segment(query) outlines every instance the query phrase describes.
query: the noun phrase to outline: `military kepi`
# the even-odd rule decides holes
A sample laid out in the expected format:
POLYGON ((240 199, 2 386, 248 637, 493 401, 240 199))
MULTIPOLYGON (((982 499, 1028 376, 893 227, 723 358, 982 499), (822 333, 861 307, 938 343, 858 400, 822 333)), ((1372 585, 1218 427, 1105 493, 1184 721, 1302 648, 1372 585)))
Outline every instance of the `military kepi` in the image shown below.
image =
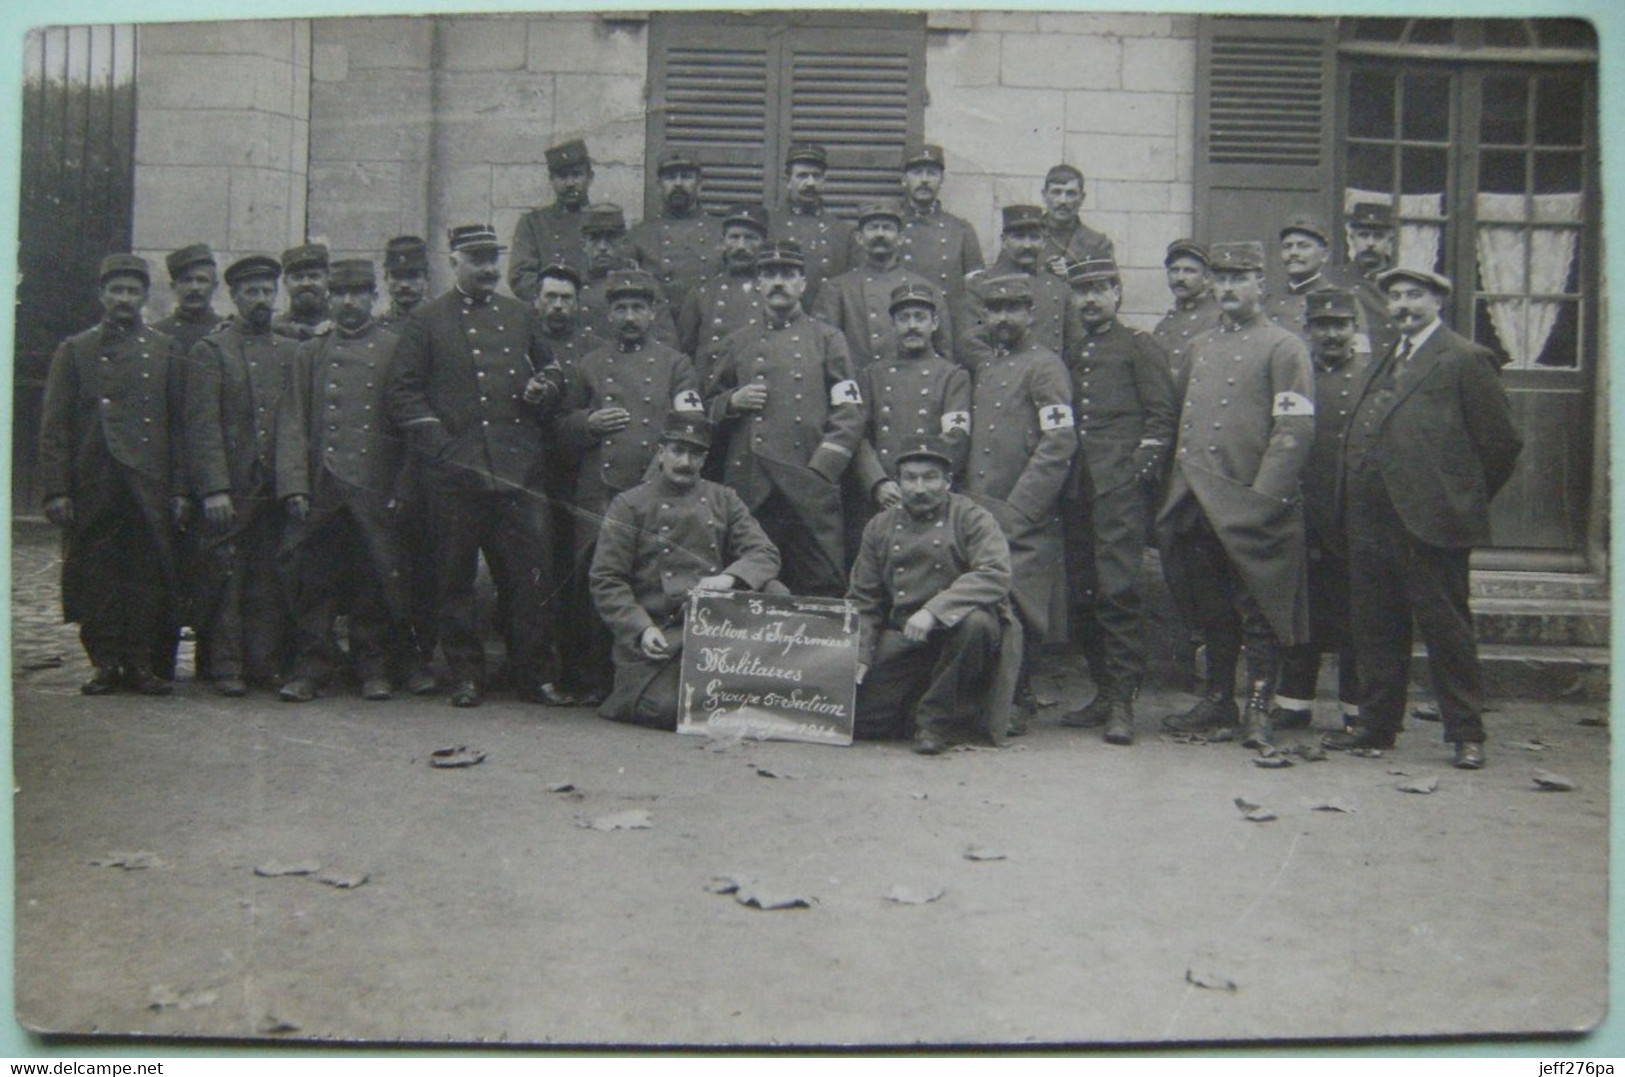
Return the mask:
POLYGON ((1164 260, 1165 267, 1182 258, 1188 258, 1193 259, 1207 266, 1210 260, 1208 249, 1201 244, 1190 238, 1181 238, 1173 241, 1167 247, 1164 260))
POLYGON ((330 267, 328 281, 330 289, 336 291, 377 289, 374 265, 369 259, 344 259, 333 262, 330 267))
POLYGON ((1044 211, 1041 207, 1032 205, 1009 205, 1002 208, 1002 222, 1004 231, 1009 232, 1021 229, 1043 228, 1044 211))
POLYGON ((765 238, 769 233, 769 219, 765 206, 755 203, 739 203, 729 207, 722 221, 723 228, 736 224, 742 224, 755 230, 765 238))
POLYGON ((548 170, 555 173, 581 166, 590 167, 591 161, 586 144, 581 139, 572 139, 549 148, 545 152, 548 170))
POLYGON ((1265 257, 1262 243, 1256 241, 1216 242, 1209 249, 1209 265, 1215 271, 1263 271, 1265 267, 1265 257))
POLYGON ((452 252, 479 250, 503 250, 493 226, 489 224, 466 224, 453 227, 448 231, 449 248, 452 252))
POLYGON ((605 289, 606 299, 612 301, 618 298, 642 298, 651 302, 656 298, 657 284, 653 275, 644 270, 612 271, 608 276, 605 289))
POLYGON ((405 272, 428 269, 428 253, 426 241, 420 237, 412 235, 404 235, 391 238, 386 245, 384 259, 384 269, 386 273, 405 272))
POLYGON ((268 277, 274 280, 280 276, 282 271, 281 263, 272 256, 264 254, 251 254, 231 263, 224 272, 224 279, 229 287, 234 287, 243 280, 268 277))
POLYGON ((1304 215, 1299 215, 1287 221, 1280 229, 1278 237, 1284 239, 1288 234, 1299 233, 1307 235, 1317 240, 1323 245, 1330 245, 1330 231, 1322 222, 1310 216, 1304 215))
POLYGON ((1031 306, 1035 301, 1032 286, 1026 274, 1015 273, 992 276, 984 275, 976 279, 975 288, 985 304, 1004 303, 1019 303, 1031 306))
POLYGON ((326 269, 329 264, 329 250, 324 244, 314 243, 289 248, 283 252, 281 261, 284 273, 293 273, 303 269, 318 268, 326 269))
POLYGON ((933 165, 939 168, 945 168, 945 154, 941 145, 925 144, 906 151, 903 160, 902 167, 905 171, 910 168, 920 165, 933 165))
POLYGON ((953 459, 940 436, 928 435, 906 443, 902 450, 895 455, 895 462, 899 465, 914 460, 930 460, 941 463, 945 470, 951 471, 953 467, 953 459))
POLYGON ((785 165, 798 162, 812 164, 822 168, 828 168, 828 157, 827 150, 820 144, 809 142, 794 142, 791 146, 786 156, 785 165))
POLYGON ((780 240, 764 244, 755 257, 755 265, 758 270, 772 266, 788 266, 801 269, 805 269, 805 255, 801 244, 794 240, 780 240))
POLYGON ((889 312, 894 313, 905 305, 925 305, 935 310, 938 306, 938 298, 935 289, 923 282, 906 282, 894 288, 890 293, 889 312))
POLYGON ((710 423, 702 413, 675 410, 668 413, 662 429, 661 440, 681 442, 704 449, 709 449, 712 442, 710 423))
POLYGON ((164 260, 171 280, 177 279, 193 266, 206 264, 212 266, 216 265, 215 258, 208 244, 199 243, 186 246, 168 254, 164 260))
POLYGON ((1357 317, 1356 299, 1352 292, 1341 289, 1328 289, 1320 291, 1307 293, 1305 297, 1305 321, 1313 321, 1319 319, 1345 319, 1352 320, 1357 317))
POLYGON ((1110 258, 1097 258, 1069 262, 1066 267, 1066 278, 1069 283, 1074 285, 1104 281, 1119 281, 1119 270, 1114 260, 1110 258))
POLYGON ((580 229, 583 235, 621 234, 627 231, 625 215, 621 207, 614 203, 596 203, 588 206, 582 211, 580 229))
POLYGON ((135 276, 140 278, 144 284, 150 286, 151 280, 149 263, 144 259, 131 253, 113 253, 104 257, 100 264, 99 281, 104 284, 111 278, 119 276, 135 276))
POLYGON ((1349 228, 1377 231, 1392 231, 1394 227, 1391 209, 1387 204, 1372 202, 1355 203, 1346 223, 1349 228))

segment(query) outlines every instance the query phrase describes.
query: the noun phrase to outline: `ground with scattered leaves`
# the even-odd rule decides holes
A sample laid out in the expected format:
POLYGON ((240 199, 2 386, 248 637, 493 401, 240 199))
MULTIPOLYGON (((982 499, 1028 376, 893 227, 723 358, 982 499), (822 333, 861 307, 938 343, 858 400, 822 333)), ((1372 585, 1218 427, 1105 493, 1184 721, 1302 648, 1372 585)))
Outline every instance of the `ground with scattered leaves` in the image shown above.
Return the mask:
MULTIPOLYGON (((1055 721, 1090 692, 1069 661, 1056 662, 1040 689, 1057 704, 1014 746, 916 757, 903 745, 821 746, 681 738, 495 697, 479 710, 454 710, 441 699, 365 703, 352 696, 288 706, 263 693, 228 701, 186 681, 170 699, 80 697, 86 667, 72 627, 56 623, 54 554, 48 543, 23 543, 14 561, 17 1001, 24 1025, 53 1032, 445 1042, 760 1044, 1189 1041, 1533 1032, 1585 1028, 1603 1013, 1607 949, 1608 735, 1602 705, 1506 703, 1490 719, 1489 769, 1455 772, 1435 724, 1412 720, 1397 749, 1370 757, 1283 751, 1292 766, 1264 767, 1239 745, 1181 743, 1155 735, 1156 718, 1190 699, 1157 689, 1141 697, 1138 745, 1118 749, 1055 721), (450 747, 474 764, 436 768, 434 752, 450 747)), ((1313 744, 1319 732, 1283 734, 1282 747, 1313 744)))

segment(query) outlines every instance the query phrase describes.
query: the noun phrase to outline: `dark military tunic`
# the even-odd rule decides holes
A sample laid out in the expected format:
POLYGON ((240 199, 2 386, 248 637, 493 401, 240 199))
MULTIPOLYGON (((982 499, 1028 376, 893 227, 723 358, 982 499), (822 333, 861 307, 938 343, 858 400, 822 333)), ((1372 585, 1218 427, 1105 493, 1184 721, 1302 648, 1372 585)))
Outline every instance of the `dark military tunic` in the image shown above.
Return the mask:
POLYGON ((479 634, 475 589, 478 556, 483 550, 508 613, 509 664, 521 692, 551 680, 556 666, 552 637, 552 524, 544 492, 549 444, 543 424, 562 394, 562 380, 533 311, 524 303, 499 295, 477 298, 454 289, 418 308, 404 327, 390 371, 387 398, 389 416, 421 460, 437 566, 441 645, 455 680, 483 683, 484 653, 479 634), (535 373, 550 387, 539 405, 524 401, 524 387, 535 373))
POLYGON ((981 246, 973 227, 968 221, 942 211, 938 202, 929 211, 922 211, 910 200, 905 206, 900 253, 904 266, 933 283, 948 298, 950 308, 958 310, 963 302, 965 277, 985 265, 981 246))
POLYGON ((723 482, 739 493, 784 555, 786 582, 793 589, 819 587, 797 593, 836 595, 844 592, 842 513, 839 482, 854 456, 862 431, 864 411, 844 339, 838 331, 796 309, 788 319, 739 330, 724 340, 721 358, 705 387, 706 407, 719 435, 712 455, 721 454, 723 482), (734 412, 729 399, 736 388, 759 379, 769 389, 765 407, 757 412, 734 412))
POLYGON ((680 627, 689 593, 703 577, 726 573, 735 577, 745 589, 759 590, 776 576, 781 565, 778 551, 733 489, 703 480, 688 490, 677 489, 660 476, 616 496, 608 507, 590 570, 591 593, 599 615, 614 635, 614 689, 598 712, 605 717, 675 728, 680 665, 676 657, 654 662, 644 656, 638 643, 647 627, 661 627, 674 647, 680 642, 680 627))
POLYGON ((865 434, 854 467, 862 489, 870 494, 881 481, 897 477, 896 455, 906 448, 918 445, 924 436, 941 436, 947 444, 956 473, 962 473, 968 451, 972 390, 970 371, 933 353, 917 359, 898 354, 889 361, 878 362, 858 372, 857 380, 866 405, 865 434))
POLYGON ((354 333, 339 328, 300 345, 289 368, 276 426, 277 497, 284 502, 297 494, 309 498, 310 510, 306 520, 288 519, 283 536, 283 553, 290 576, 296 639, 295 675, 322 681, 331 671, 330 626, 340 593, 348 598, 351 655, 362 678, 384 676, 387 659, 402 650, 407 610, 400 546, 393 516, 403 485, 404 446, 385 415, 386 372, 397 342, 396 335, 371 323, 354 333))
POLYGON ((1184 501, 1194 498, 1245 585, 1281 643, 1290 646, 1307 638, 1307 612, 1302 510, 1298 487, 1314 436, 1313 367, 1304 341, 1259 313, 1239 324, 1226 323, 1191 342, 1191 367, 1184 391, 1172 476, 1158 523, 1169 524, 1184 501))
POLYGON ((64 621, 81 623, 81 636, 93 664, 149 669, 153 646, 169 632, 169 595, 174 572, 169 525, 170 497, 184 492, 178 469, 182 448, 178 428, 181 361, 173 339, 141 323, 126 330, 104 323, 64 340, 51 359, 44 392, 39 445, 39 480, 46 502, 63 495, 72 498, 75 519, 66 529, 63 546, 62 595, 64 621))
POLYGON ((509 254, 508 282, 514 295, 526 303, 533 302, 540 290, 540 271, 550 263, 561 261, 579 263, 583 247, 580 210, 570 210, 555 202, 526 212, 517 222, 509 254))
POLYGON ((697 207, 690 215, 681 218, 667 215, 643 221, 632 227, 629 233, 632 244, 640 252, 644 267, 656 276, 673 308, 680 310, 691 291, 720 268, 720 242, 718 220, 697 207))
POLYGON ((1219 326, 1222 318, 1222 311, 1216 298, 1208 291, 1191 300, 1181 300, 1165 314, 1151 333, 1167 355, 1169 374, 1175 385, 1182 387, 1188 375, 1190 342, 1196 337, 1219 326))
POLYGON ((852 225, 830 214, 820 205, 810 210, 799 209, 787 203, 781 207, 770 211, 770 236, 773 241, 794 240, 801 245, 806 260, 805 271, 808 286, 803 296, 803 308, 812 312, 825 282, 851 268, 852 225))
MULTIPOLYGON (((609 303, 605 293, 607 276, 597 278, 586 276, 578 290, 578 315, 583 328, 606 341, 614 340, 618 335, 610 321, 609 303)), ((649 339, 680 350, 674 310, 662 290, 656 295, 652 304, 654 317, 647 335, 649 339)), ((623 269, 637 269, 636 262, 628 262, 623 269)))
POLYGON ((765 319, 765 311, 752 273, 737 275, 724 272, 710 277, 697 286, 689 295, 677 318, 677 347, 693 359, 697 376, 703 385, 716 363, 724 340, 730 333, 748 326, 760 326, 765 319))
POLYGON ((291 617, 276 560, 285 517, 275 498, 275 420, 298 341, 270 330, 257 331, 236 315, 199 343, 189 354, 185 368, 186 456, 192 492, 200 500, 214 493, 230 493, 237 519, 228 533, 211 535, 214 563, 206 609, 212 674, 266 682, 279 676, 291 628, 291 617))
MULTIPOLYGON (((1309 338, 1306 315, 1306 296, 1310 293, 1336 289, 1342 287, 1352 288, 1352 281, 1344 282, 1342 273, 1336 273, 1336 280, 1332 266, 1301 283, 1288 283, 1285 294, 1267 296, 1265 303, 1266 314, 1278 324, 1290 330, 1308 342, 1309 338)), ((1368 358, 1372 353, 1372 332, 1365 306, 1357 304, 1356 327, 1353 349, 1357 354, 1368 358)))
POLYGON ((940 327, 935 339, 949 351, 954 340, 952 316, 940 287, 896 261, 890 268, 879 270, 865 263, 827 281, 813 310, 815 315, 841 331, 845 336, 855 369, 861 371, 882 357, 897 354, 897 341, 890 311, 891 291, 905 284, 924 284, 937 295, 940 327))
MULTIPOLYGON (((1033 293, 1032 318, 1027 335, 1028 342, 1048 349, 1064 359, 1073 354, 1084 336, 1082 323, 1073 304, 1070 285, 1041 267, 1036 273, 1028 274, 1004 255, 985 271, 988 277, 1020 274, 1027 276, 1033 293)), ((973 289, 965 295, 966 311, 959 326, 965 349, 975 350, 967 338, 987 342, 986 313, 973 289)))
POLYGON ((1014 352, 991 351, 975 371, 970 446, 963 490, 995 515, 1010 545, 1016 610, 1032 635, 1028 646, 1036 647, 1048 638, 1065 639, 1065 579, 1061 519, 1057 511, 1078 442, 1072 412, 1072 386, 1065 366, 1053 351, 1027 340, 1014 352))
POLYGON ((1103 259, 1115 260, 1114 244, 1109 237, 1074 218, 1069 228, 1063 228, 1046 213, 1043 227, 1045 243, 1040 258, 1041 262, 1064 279, 1063 263, 1103 259))
POLYGON ((193 317, 178 309, 167 317, 152 324, 152 328, 173 338, 179 349, 179 354, 183 357, 206 335, 218 327, 225 319, 212 309, 206 309, 200 317, 193 317))

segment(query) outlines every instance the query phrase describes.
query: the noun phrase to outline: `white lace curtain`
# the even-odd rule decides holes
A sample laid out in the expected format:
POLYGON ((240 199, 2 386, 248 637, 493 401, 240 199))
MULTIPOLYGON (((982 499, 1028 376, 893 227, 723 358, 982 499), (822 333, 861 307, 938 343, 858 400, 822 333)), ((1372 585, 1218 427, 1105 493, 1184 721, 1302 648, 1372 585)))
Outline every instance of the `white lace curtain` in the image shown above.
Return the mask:
MULTIPOLYGON (((1543 351, 1561 311, 1560 301, 1528 297, 1564 293, 1578 247, 1578 229, 1550 226, 1580 222, 1584 197, 1578 193, 1533 195, 1481 193, 1476 196, 1478 270, 1485 292, 1506 296, 1486 302, 1489 318, 1515 369, 1532 367, 1543 351)), ((1406 218, 1442 216, 1442 194, 1400 194, 1396 215, 1402 219, 1396 261, 1397 265, 1432 270, 1440 265, 1441 223, 1406 218)), ((1345 193, 1345 214, 1358 202, 1394 203, 1388 193, 1348 188, 1345 193)))

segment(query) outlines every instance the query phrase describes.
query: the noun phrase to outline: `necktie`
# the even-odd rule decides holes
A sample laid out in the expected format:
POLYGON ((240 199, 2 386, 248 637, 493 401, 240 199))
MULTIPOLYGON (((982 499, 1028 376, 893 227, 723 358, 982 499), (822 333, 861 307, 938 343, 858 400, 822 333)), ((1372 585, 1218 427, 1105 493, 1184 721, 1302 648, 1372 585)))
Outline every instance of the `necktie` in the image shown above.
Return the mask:
POLYGON ((1393 392, 1397 387, 1398 374, 1410 357, 1413 347, 1412 338, 1406 335, 1402 335, 1393 356, 1384 369, 1380 387, 1393 392))
POLYGON ((1407 335, 1401 336, 1401 342, 1396 356, 1395 365, 1396 369, 1403 366, 1407 362, 1411 355, 1413 348, 1413 340, 1407 335))

